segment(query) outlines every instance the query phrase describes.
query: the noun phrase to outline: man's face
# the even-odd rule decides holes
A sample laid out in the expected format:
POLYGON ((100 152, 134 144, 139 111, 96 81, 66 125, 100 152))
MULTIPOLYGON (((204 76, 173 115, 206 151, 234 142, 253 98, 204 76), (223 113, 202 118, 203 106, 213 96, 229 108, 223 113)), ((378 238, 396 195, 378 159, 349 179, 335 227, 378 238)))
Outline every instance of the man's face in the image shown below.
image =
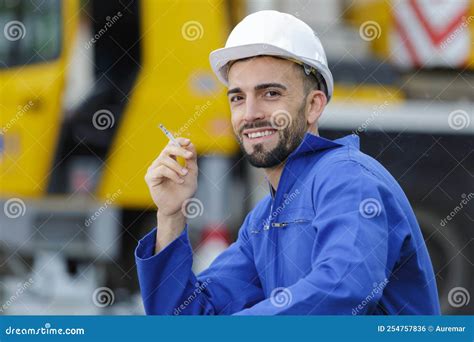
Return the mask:
POLYGON ((293 62, 286 60, 265 56, 239 61, 232 65, 228 73, 229 86, 228 97, 232 115, 232 123, 235 134, 249 162, 255 167, 268 168, 274 167, 284 162, 290 153, 299 146, 308 128, 306 118, 306 98, 302 78, 293 62))

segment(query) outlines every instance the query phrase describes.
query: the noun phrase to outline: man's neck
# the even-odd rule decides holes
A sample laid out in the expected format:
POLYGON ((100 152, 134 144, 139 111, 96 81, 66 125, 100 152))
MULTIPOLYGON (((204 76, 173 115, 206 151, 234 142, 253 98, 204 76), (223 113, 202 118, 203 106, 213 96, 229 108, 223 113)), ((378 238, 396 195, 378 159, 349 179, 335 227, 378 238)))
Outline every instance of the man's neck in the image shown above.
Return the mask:
POLYGON ((281 164, 272 168, 268 168, 264 169, 265 174, 267 179, 268 180, 275 191, 277 190, 281 175, 285 165, 285 162, 281 164))

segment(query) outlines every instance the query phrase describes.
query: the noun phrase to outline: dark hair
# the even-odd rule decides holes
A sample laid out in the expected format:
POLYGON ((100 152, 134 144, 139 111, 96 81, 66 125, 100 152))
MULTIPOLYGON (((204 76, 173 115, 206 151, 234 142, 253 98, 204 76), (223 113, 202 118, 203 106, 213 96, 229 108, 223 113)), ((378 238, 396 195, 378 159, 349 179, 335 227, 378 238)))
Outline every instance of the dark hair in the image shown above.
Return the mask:
POLYGON ((302 77, 304 90, 306 95, 311 91, 315 90, 319 90, 323 92, 328 97, 326 82, 322 76, 317 70, 310 66, 306 65, 302 65, 295 63, 295 66, 301 74, 302 77))

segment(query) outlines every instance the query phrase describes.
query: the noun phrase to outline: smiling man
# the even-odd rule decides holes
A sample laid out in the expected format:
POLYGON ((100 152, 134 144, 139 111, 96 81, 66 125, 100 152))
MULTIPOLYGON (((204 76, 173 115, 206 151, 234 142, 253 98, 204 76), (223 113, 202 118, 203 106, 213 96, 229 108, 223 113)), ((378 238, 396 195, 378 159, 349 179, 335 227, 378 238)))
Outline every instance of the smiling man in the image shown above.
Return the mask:
POLYGON ((208 269, 196 276, 192 271, 193 256, 188 238, 183 206, 196 192, 198 171, 196 151, 189 139, 177 138, 179 146, 169 143, 149 168, 145 178, 157 208, 157 227, 141 240, 136 250, 136 261, 146 314, 189 314, 206 315, 229 314, 247 315, 372 314, 440 314, 434 274, 423 238, 409 202, 394 178, 375 160, 359 151, 359 142, 357 136, 349 136, 333 141, 319 137, 318 120, 333 93, 333 82, 321 43, 308 25, 293 16, 275 11, 261 11, 248 16, 233 29, 224 48, 210 53, 211 66, 218 77, 227 87, 234 131, 244 153, 252 165, 263 169, 269 184, 269 193, 245 218, 236 241, 214 261, 208 269), (176 156, 187 160, 185 169, 176 162, 176 156))

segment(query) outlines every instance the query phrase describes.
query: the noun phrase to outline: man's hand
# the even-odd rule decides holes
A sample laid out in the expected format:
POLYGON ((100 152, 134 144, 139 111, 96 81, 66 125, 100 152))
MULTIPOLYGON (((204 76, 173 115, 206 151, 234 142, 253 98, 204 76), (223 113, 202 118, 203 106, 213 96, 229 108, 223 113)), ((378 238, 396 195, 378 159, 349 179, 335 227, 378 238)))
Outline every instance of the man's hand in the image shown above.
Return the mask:
POLYGON ((198 174, 197 155, 195 148, 189 139, 181 138, 175 138, 180 145, 179 147, 170 141, 160 154, 153 162, 148 169, 145 179, 150 191, 151 196, 158 209, 157 215, 158 221, 158 226, 156 246, 156 252, 158 252, 180 235, 186 223, 186 220, 182 209, 183 203, 194 195, 197 189, 197 178, 198 174), (176 160, 177 156, 186 159, 186 166, 181 166, 176 160))

